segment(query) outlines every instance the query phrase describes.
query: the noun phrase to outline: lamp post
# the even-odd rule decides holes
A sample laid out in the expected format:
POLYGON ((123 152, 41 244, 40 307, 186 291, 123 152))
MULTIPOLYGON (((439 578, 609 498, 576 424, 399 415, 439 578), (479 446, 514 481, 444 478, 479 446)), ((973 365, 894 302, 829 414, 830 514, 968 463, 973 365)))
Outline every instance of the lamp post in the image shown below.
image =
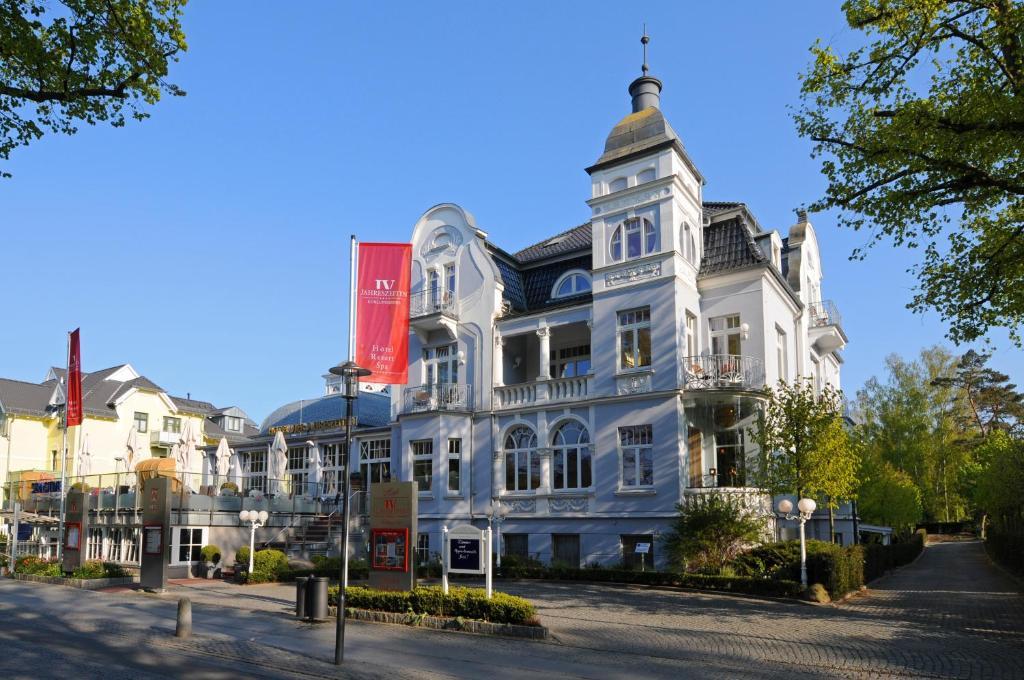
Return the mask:
POLYGON ((502 547, 501 538, 501 526, 508 511, 508 508, 502 505, 499 499, 494 499, 485 512, 488 520, 488 527, 493 530, 493 524, 497 525, 496 543, 497 555, 497 559, 496 564, 497 568, 501 568, 502 547))
POLYGON ((777 506, 779 512, 786 520, 798 520, 800 532, 801 556, 801 583, 804 588, 807 588, 806 550, 805 525, 812 515, 816 508, 816 503, 813 499, 807 498, 799 499, 797 506, 799 513, 796 515, 792 514, 793 509, 793 505, 792 501, 785 499, 780 500, 777 506))
POLYGON ((269 516, 268 512, 264 510, 257 511, 255 510, 242 510, 239 514, 240 520, 244 523, 249 522, 251 528, 248 572, 251 576, 254 568, 254 542, 255 530, 260 527, 264 526, 269 516))
POLYGON ((350 509, 350 480, 351 436, 353 401, 358 398, 360 378, 372 375, 370 370, 359 366, 350 360, 329 369, 330 374, 342 376, 342 395, 346 401, 345 442, 343 476, 343 518, 341 556, 341 571, 339 579, 339 594, 337 603, 335 664, 340 665, 344 659, 345 609, 345 591, 347 582, 350 509))

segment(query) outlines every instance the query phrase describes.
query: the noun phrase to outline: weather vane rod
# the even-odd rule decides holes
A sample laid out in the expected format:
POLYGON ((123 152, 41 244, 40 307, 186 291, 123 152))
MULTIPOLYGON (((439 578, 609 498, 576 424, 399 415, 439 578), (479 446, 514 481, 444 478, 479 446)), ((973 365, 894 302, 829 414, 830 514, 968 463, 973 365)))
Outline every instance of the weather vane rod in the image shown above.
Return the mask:
POLYGON ((650 41, 649 37, 646 33, 646 25, 644 22, 643 27, 643 34, 641 40, 643 47, 643 57, 642 72, 645 77, 649 70, 647 62, 647 46, 650 41))

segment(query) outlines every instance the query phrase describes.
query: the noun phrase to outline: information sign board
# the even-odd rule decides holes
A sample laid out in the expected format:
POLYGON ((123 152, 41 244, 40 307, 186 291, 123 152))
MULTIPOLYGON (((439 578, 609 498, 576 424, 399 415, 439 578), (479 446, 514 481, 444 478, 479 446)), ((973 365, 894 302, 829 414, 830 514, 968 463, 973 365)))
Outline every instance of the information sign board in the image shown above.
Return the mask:
POLYGON ((447 569, 448 573, 484 574, 486 570, 484 540, 483 531, 467 524, 452 528, 447 535, 447 569))
POLYGON ((371 530, 372 561, 371 566, 373 570, 398 571, 405 572, 409 570, 408 555, 408 540, 409 532, 407 528, 395 529, 376 529, 371 530))
POLYGON ((650 550, 651 544, 646 542, 636 543, 635 548, 635 554, 649 554, 650 550))
POLYGON ((72 550, 77 551, 80 549, 81 527, 81 523, 67 523, 65 531, 65 550, 72 550))
POLYGON ((18 523, 18 534, 17 541, 27 541, 31 540, 32 535, 33 531, 33 525, 24 523, 18 523))
POLYGON ((164 528, 162 524, 148 524, 143 527, 143 552, 147 555, 158 555, 162 556, 163 550, 163 538, 164 528))

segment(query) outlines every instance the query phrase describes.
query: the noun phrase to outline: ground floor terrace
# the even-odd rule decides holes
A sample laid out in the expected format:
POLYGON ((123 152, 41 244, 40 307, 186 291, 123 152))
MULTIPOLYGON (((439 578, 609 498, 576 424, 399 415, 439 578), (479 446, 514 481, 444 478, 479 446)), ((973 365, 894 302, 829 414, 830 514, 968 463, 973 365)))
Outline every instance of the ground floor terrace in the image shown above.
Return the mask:
MULTIPOLYGON (((509 678, 536 677, 613 678, 1017 678, 1024 676, 1024 601, 1017 583, 989 562, 979 542, 930 544, 916 562, 874 583, 868 591, 836 606, 638 587, 559 582, 497 581, 496 588, 531 598, 552 635, 549 641, 530 641, 349 621, 346 638, 346 678, 509 678)), ((16 677, 45 674, 38 669, 73 666, 79 674, 106 678, 219 677, 339 677, 333 664, 334 624, 305 624, 294 620, 294 586, 284 583, 242 587, 216 581, 174 581, 164 597, 134 592, 85 592, 69 588, 0 580, 0 642, 4 647, 0 670, 16 677), (173 638, 177 599, 192 598, 195 635, 190 641, 173 638)))

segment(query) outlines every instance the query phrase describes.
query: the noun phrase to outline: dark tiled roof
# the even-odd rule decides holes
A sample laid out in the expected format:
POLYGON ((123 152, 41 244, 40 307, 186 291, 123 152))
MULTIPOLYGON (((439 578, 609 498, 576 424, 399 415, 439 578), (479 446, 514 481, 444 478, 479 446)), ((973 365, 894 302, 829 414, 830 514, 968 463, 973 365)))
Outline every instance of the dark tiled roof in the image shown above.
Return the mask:
POLYGON ((704 201, 702 205, 703 212, 705 217, 712 217, 718 214, 744 206, 745 204, 741 202, 715 201, 704 201))
POLYGON ((704 228, 703 232, 704 242, 704 251, 698 276, 705 276, 729 270, 734 270, 767 263, 767 259, 754 242, 751 233, 739 217, 721 221, 704 228))
POLYGON ((16 414, 39 416, 48 415, 49 400, 53 390, 53 384, 39 384, 0 378, 0 404, 4 411, 16 414))
POLYGON ((177 409, 192 413, 207 414, 215 410, 214 405, 209 402, 174 396, 169 396, 177 409))
MULTIPOLYGON (((525 270, 523 274, 527 306, 531 310, 544 308, 556 304, 563 304, 567 298, 562 298, 555 300, 551 299, 552 288, 560 276, 571 269, 581 269, 589 273, 592 268, 592 256, 588 253, 587 255, 569 260, 564 260, 525 270)), ((581 300, 590 297, 589 293, 578 296, 581 300)))
MULTIPOLYGON (((312 423, 343 419, 345 414, 345 402, 342 396, 335 394, 307 400, 295 401, 278 408, 265 419, 260 428, 260 433, 266 435, 271 427, 304 423, 312 423)), ((381 427, 390 424, 390 395, 362 391, 354 403, 354 409, 358 425, 364 427, 381 427)))
POLYGON ((500 257, 492 255, 492 258, 496 265, 504 285, 503 298, 515 311, 525 311, 527 306, 523 280, 521 274, 515 266, 500 257))
POLYGON ((576 251, 591 248, 592 240, 591 222, 587 222, 555 236, 547 238, 542 241, 521 250, 514 254, 515 259, 521 264, 531 263, 542 259, 576 251))

